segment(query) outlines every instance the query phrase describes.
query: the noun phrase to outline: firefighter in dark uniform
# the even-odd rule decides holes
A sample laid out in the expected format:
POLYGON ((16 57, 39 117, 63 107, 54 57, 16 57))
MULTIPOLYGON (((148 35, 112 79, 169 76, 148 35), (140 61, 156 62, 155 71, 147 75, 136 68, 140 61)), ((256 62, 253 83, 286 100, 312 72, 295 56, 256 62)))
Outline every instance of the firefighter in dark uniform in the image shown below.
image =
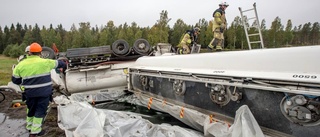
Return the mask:
POLYGON ((190 45, 191 47, 193 43, 194 45, 198 38, 198 36, 200 33, 200 29, 197 27, 195 27, 195 28, 191 30, 187 30, 184 34, 178 46, 177 45, 178 49, 178 54, 189 54, 191 50, 190 49, 190 45))
POLYGON ((66 63, 62 61, 47 59, 40 58, 42 47, 37 43, 32 43, 30 46, 30 54, 27 58, 23 60, 15 67, 13 71, 12 82, 20 86, 24 91, 26 99, 27 111, 26 127, 30 132, 30 137, 36 136, 40 136, 45 134, 45 132, 41 127, 51 98, 52 94, 52 86, 51 73, 50 75, 51 70, 57 68, 61 68, 66 69, 66 63))
POLYGON ((224 41, 224 37, 223 33, 226 29, 226 25, 227 23, 225 15, 225 11, 228 6, 230 5, 225 2, 221 2, 223 3, 219 4, 219 8, 218 9, 214 11, 213 16, 214 19, 211 21, 212 25, 212 31, 214 36, 212 40, 209 44, 208 46, 212 51, 212 49, 216 49, 217 51, 221 51, 223 49, 224 41))

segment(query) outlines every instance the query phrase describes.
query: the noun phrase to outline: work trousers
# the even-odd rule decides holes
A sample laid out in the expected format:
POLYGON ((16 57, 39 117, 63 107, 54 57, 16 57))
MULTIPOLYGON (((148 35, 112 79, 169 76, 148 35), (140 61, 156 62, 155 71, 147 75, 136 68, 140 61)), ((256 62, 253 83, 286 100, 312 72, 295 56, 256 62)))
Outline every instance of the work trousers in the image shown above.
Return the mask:
POLYGON ((214 49, 220 50, 224 48, 224 38, 223 34, 224 36, 223 32, 221 32, 220 28, 218 28, 214 30, 213 33, 214 36, 209 45, 212 45, 214 49))
POLYGON ((41 128, 43 121, 43 120, 46 115, 47 109, 49 104, 50 96, 46 97, 27 97, 26 103, 27 105, 27 121, 26 119, 27 124, 26 126, 27 130, 30 130, 30 133, 33 134, 37 134, 41 132, 42 128, 41 128))

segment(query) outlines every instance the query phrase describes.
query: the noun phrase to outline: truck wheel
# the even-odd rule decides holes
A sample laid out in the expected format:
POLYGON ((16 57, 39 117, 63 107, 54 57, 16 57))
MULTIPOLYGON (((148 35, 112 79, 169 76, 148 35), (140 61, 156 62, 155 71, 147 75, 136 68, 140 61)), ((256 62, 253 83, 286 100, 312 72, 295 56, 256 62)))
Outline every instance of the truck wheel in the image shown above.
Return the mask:
POLYGON ((143 39, 137 39, 134 44, 133 46, 133 50, 137 53, 141 55, 148 55, 149 52, 151 48, 149 42, 147 40, 143 39))
POLYGON ((112 51, 114 55, 119 56, 125 56, 129 53, 129 49, 130 49, 129 45, 125 40, 121 39, 120 39, 116 41, 112 44, 112 51))
POLYGON ((55 54, 53 50, 54 49, 52 49, 48 47, 42 47, 41 57, 44 58, 51 59, 55 59, 55 54))

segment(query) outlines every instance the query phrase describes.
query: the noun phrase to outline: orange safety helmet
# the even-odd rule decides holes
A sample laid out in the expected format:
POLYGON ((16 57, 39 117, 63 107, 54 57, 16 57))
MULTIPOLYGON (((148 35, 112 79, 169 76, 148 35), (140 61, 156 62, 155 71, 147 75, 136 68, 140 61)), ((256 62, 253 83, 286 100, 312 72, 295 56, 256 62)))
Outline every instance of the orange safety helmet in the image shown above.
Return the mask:
POLYGON ((35 42, 31 44, 30 47, 30 52, 41 52, 42 51, 42 47, 40 46, 41 45, 35 42))

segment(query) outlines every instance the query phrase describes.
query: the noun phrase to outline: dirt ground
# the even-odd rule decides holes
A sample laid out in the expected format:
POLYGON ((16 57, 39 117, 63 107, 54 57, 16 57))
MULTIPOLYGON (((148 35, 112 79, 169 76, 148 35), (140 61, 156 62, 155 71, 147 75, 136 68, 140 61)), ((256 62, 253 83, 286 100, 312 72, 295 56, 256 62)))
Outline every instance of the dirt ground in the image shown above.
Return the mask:
MULTIPOLYGON (((0 91, 1 92, 5 94, 5 99, 4 101, 0 103, 0 114, 1 112, 0 121, 0 129, 1 129, 0 133, 2 137, 27 137, 29 134, 27 130, 25 128, 26 109, 26 105, 22 105, 19 107, 13 107, 12 102, 14 100, 21 100, 21 94, 20 94, 13 92, 4 91, 0 91)), ((57 120, 57 110, 56 105, 52 104, 52 108, 48 114, 42 127, 47 133, 44 137, 63 137, 65 136, 65 132, 58 127, 57 120)))

